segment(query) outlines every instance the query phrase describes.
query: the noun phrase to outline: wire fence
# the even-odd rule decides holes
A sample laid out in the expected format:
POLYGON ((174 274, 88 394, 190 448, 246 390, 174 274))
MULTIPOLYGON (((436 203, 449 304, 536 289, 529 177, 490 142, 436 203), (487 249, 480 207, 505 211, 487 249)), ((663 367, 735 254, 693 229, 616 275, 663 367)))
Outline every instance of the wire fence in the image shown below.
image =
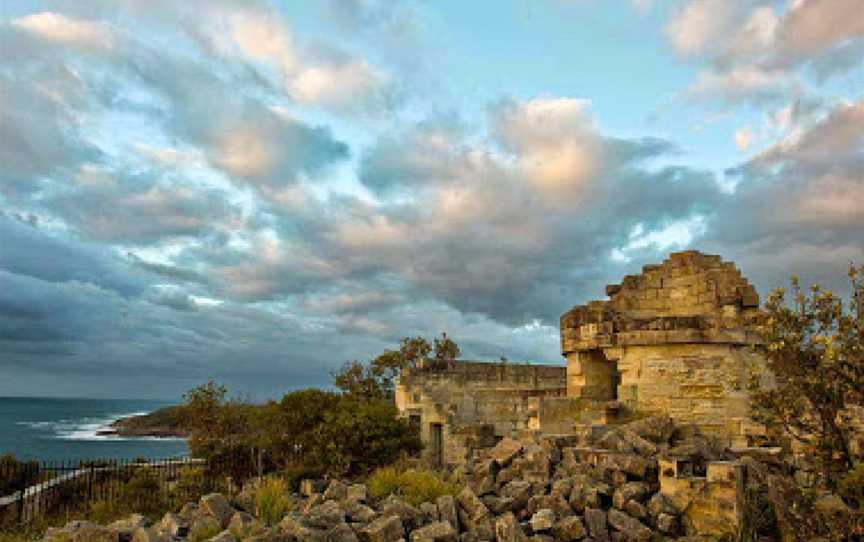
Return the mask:
POLYGON ((14 462, 0 463, 0 526, 21 525, 49 517, 64 516, 100 507, 117 509, 119 507, 144 512, 195 500, 204 494, 216 491, 232 493, 242 481, 230 464, 197 459, 177 458, 160 460, 126 460, 14 462))

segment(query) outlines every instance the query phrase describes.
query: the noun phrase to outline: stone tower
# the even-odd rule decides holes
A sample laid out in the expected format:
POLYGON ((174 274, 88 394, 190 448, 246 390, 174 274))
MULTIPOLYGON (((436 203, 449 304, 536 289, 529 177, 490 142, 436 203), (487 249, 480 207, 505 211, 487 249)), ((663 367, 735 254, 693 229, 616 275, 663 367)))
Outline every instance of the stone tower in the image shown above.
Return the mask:
POLYGON ((574 308, 561 316, 561 351, 567 360, 567 396, 600 411, 599 421, 610 423, 640 415, 667 414, 680 422, 697 424, 703 432, 725 437, 734 445, 748 445, 748 436, 759 432, 757 427, 748 421, 749 401, 747 391, 748 368, 761 359, 756 347, 760 342, 756 329, 759 316, 759 296, 733 263, 723 261, 717 256, 688 251, 671 254, 661 265, 645 265, 640 275, 625 276, 621 284, 607 286, 608 301, 595 301, 574 308))

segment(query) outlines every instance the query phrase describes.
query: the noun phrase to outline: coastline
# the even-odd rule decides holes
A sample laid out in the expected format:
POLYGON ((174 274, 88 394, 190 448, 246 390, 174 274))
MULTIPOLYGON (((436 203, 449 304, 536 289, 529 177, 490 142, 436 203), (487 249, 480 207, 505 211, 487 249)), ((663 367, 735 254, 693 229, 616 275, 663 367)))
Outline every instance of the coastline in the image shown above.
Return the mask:
POLYGON ((180 418, 178 407, 172 406, 162 408, 149 413, 120 417, 109 424, 108 428, 99 430, 96 435, 107 437, 113 436, 135 438, 145 437, 163 439, 189 438, 191 432, 184 427, 180 418))

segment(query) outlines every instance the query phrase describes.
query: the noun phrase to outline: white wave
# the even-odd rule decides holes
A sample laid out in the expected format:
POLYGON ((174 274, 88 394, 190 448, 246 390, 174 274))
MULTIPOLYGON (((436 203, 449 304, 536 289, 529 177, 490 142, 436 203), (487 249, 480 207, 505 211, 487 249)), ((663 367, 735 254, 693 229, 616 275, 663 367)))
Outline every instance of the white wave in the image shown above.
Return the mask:
POLYGON ((131 412, 114 414, 96 417, 86 417, 76 420, 63 419, 54 421, 46 421, 30 422, 26 421, 16 422, 16 424, 42 430, 52 439, 75 441, 182 441, 186 439, 175 437, 155 437, 151 436, 139 437, 121 437, 111 434, 99 434, 103 432, 113 431, 111 424, 121 418, 148 414, 150 412, 144 411, 142 412, 131 412))

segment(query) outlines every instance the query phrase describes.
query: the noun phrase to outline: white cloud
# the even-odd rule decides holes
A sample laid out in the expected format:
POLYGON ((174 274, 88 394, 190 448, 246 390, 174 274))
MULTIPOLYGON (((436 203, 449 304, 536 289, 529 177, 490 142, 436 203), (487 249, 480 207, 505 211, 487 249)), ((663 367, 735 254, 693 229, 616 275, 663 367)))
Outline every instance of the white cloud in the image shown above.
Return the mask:
POLYGON ((734 140, 737 147, 740 151, 746 151, 750 146, 753 140, 753 133, 751 127, 745 127, 736 131, 734 135, 734 140))
POLYGON ((114 33, 110 26, 103 23, 71 18, 59 13, 49 12, 42 12, 14 19, 10 22, 12 26, 16 27, 46 40, 68 45, 91 49, 101 49, 105 50, 113 48, 115 39, 114 33))

